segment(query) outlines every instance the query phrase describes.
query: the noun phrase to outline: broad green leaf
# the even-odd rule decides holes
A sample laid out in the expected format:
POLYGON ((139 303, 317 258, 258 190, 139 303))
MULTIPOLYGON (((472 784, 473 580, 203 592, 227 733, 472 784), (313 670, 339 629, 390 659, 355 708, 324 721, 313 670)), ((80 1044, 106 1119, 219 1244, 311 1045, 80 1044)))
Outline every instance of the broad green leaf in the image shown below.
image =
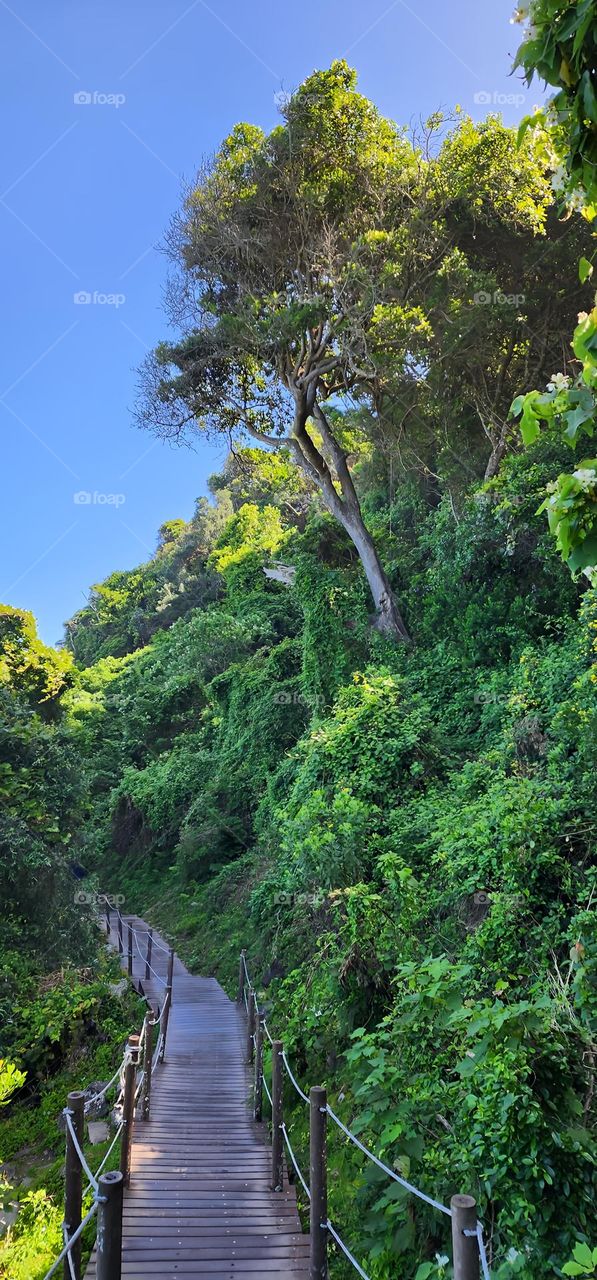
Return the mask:
POLYGON ((589 280, 593 273, 593 264, 588 259, 583 256, 579 262, 579 278, 581 283, 585 283, 588 278, 589 280))
POLYGON ((592 529, 584 539, 582 543, 574 549, 567 559, 568 566, 574 572, 578 572, 591 565, 597 565, 597 529, 592 529))

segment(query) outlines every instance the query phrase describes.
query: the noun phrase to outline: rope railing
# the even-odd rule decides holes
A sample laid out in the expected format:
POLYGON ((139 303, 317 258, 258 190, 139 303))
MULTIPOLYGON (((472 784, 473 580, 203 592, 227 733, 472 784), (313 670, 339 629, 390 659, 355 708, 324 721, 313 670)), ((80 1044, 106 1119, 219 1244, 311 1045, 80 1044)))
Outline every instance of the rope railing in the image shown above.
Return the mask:
MULTIPOLYGON (((104 1280, 121 1280, 121 1245, 123 1190, 130 1180, 130 1157, 133 1123, 138 1105, 143 1120, 149 1119, 151 1077, 164 1058, 172 991, 174 952, 155 939, 152 930, 143 931, 148 939, 147 954, 143 955, 137 940, 142 934, 127 922, 129 973, 132 978, 132 951, 133 941, 144 964, 167 989, 158 1017, 154 1016, 153 1007, 146 1015, 140 1035, 129 1035, 122 1060, 111 1079, 88 1099, 82 1091, 70 1092, 63 1112, 66 1134, 64 1221, 62 1225, 64 1246, 43 1279, 50 1280, 63 1264, 65 1280, 81 1280, 81 1252, 83 1232, 97 1212, 97 1233, 96 1244, 97 1274, 104 1280), (84 1150, 84 1121, 113 1088, 117 1088, 115 1108, 121 1109, 121 1116, 111 1142, 96 1170, 91 1169, 84 1150), (168 952, 168 975, 165 981, 150 965, 152 944, 168 952), (119 1142, 119 1170, 106 1173, 105 1168, 119 1142), (91 1208, 82 1219, 82 1205, 90 1193, 94 1196, 91 1208), (153 1031, 159 1025, 157 1044, 153 1047, 153 1031), (88 1184, 83 1188, 83 1174, 88 1184)), ((119 950, 122 957, 124 950, 122 932, 124 923, 121 913, 117 910, 119 950)), ((110 904, 106 908, 106 922, 110 933, 110 904)))
MULTIPOLYGON (((45 1275, 44 1280, 50 1280, 57 1270, 60 1264, 67 1256, 72 1254, 73 1247, 79 1240, 84 1230, 98 1209, 98 1200, 96 1200, 89 1211, 76 1230, 68 1239, 60 1254, 45 1275)), ((74 1269, 71 1267, 71 1275, 74 1269)))
POLYGON ((342 1122, 328 1104, 327 1112, 330 1117, 343 1132, 347 1138, 388 1176, 418 1198, 427 1203, 432 1207, 452 1218, 451 1209, 429 1196, 395 1172, 366 1147, 342 1122))
POLYGON ((478 1221, 474 1197, 466 1195, 452 1195, 449 1207, 401 1176, 365 1145, 344 1123, 328 1103, 325 1089, 312 1088, 307 1095, 296 1078, 282 1043, 272 1035, 259 1005, 243 950, 239 965, 238 1003, 245 1006, 248 1018, 247 1060, 255 1066, 254 1107, 255 1120, 262 1119, 262 1091, 266 1094, 271 1108, 272 1142, 272 1188, 281 1190, 283 1178, 282 1155, 285 1144, 293 1168, 304 1190, 310 1209, 310 1275, 327 1276, 327 1240, 332 1239, 363 1280, 371 1280, 329 1219, 327 1211, 327 1171, 326 1148, 327 1121, 331 1120, 348 1140, 387 1176, 409 1193, 451 1220, 454 1270, 454 1280, 479 1280, 482 1271, 483 1280, 491 1280, 482 1222, 478 1221), (293 1149, 283 1115, 283 1071, 297 1094, 310 1108, 310 1186, 304 1177, 293 1149), (264 1039, 270 1043, 272 1058, 271 1093, 263 1069, 264 1039))

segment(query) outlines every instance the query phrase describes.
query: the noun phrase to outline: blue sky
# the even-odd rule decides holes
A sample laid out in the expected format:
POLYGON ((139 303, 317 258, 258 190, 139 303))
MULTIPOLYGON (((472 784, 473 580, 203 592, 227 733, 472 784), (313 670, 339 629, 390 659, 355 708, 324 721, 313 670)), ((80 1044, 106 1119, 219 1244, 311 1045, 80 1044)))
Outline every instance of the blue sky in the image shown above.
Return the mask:
POLYGON ((508 75, 521 30, 509 24, 512 1, 407 0, 303 0, 300 11, 277 0, 87 0, 0 1, 1 93, 4 137, 0 222, 5 318, 0 386, 3 473, 0 542, 0 601, 33 610, 47 643, 60 639, 63 621, 84 603, 89 586, 117 568, 131 567, 152 554, 161 521, 178 515, 188 518, 210 475, 224 460, 224 450, 204 443, 196 452, 173 449, 134 429, 131 418, 137 364, 166 331, 162 307, 166 262, 158 247, 179 199, 181 184, 241 118, 272 128, 277 118, 275 95, 295 87, 309 72, 342 55, 358 70, 360 87, 388 116, 405 123, 458 103, 478 119, 494 106, 513 124, 530 109, 539 95, 508 75), (86 504, 74 500, 81 492, 92 496, 86 504), (75 294, 91 295, 92 301, 75 302, 75 294))

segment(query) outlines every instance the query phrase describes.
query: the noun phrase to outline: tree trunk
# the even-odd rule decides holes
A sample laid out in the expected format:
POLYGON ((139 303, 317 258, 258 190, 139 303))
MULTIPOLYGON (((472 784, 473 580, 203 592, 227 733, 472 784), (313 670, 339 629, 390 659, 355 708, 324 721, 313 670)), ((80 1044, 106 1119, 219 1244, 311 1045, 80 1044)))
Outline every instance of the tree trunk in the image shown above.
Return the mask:
POLYGON ((392 635, 404 642, 409 642, 410 638, 373 540, 366 527, 345 452, 336 439, 324 412, 313 393, 308 402, 303 394, 295 389, 296 414, 293 435, 288 441, 300 466, 315 483, 328 510, 346 531, 357 551, 373 597, 376 611, 375 627, 382 633, 392 635), (322 434, 323 450, 318 449, 306 429, 307 417, 312 414, 322 434), (332 466, 340 486, 340 494, 336 489, 332 466))
POLYGON ((372 594, 376 611, 375 627, 382 633, 396 635, 401 641, 410 642, 410 637, 400 612, 388 578, 379 558, 374 542, 366 527, 359 509, 352 509, 349 517, 337 515, 356 548, 372 594))
POLYGON ((502 460, 506 451, 508 430, 508 422, 506 421, 503 425, 498 435, 491 434, 492 448, 485 472, 484 477, 485 482, 495 478, 499 471, 502 460))

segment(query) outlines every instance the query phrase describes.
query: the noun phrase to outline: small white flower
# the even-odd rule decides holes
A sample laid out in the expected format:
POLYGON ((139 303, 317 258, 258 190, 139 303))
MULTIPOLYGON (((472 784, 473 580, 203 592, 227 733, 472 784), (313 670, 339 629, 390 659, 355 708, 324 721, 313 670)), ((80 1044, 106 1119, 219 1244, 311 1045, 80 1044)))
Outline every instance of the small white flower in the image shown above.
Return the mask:
POLYGON ((583 191, 577 188, 570 193, 567 198, 567 203, 569 208, 574 211, 580 212, 584 209, 586 202, 586 197, 583 191))
POLYGON ((570 378, 562 373, 552 374, 546 388, 550 391, 558 391, 566 389, 570 386, 570 378))
POLYGON ((551 185, 554 192, 559 192, 563 190, 566 184, 567 178, 567 170, 565 165, 562 163, 557 166, 551 178, 551 185))
POLYGON ((515 24, 521 23, 527 20, 530 8, 530 0, 520 0, 514 12, 510 21, 515 24))
POLYGON ((448 1256, 442 1254, 436 1253, 435 1257, 436 1259, 437 1265, 442 1267, 447 1266, 450 1260, 448 1256))
POLYGON ((582 491, 588 491, 592 490, 597 482, 597 474, 593 468, 581 468, 574 471, 573 475, 579 484, 582 491))

